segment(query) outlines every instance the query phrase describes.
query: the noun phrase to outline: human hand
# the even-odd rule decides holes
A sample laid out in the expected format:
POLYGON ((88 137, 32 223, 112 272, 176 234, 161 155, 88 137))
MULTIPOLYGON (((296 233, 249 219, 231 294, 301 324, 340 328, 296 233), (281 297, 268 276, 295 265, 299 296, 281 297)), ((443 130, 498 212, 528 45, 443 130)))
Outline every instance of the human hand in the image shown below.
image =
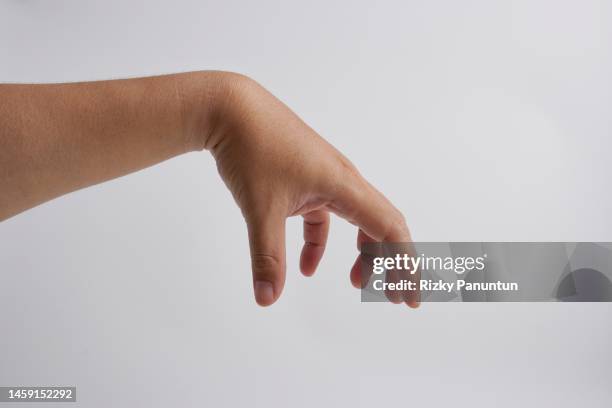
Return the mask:
MULTIPOLYGON (((285 253, 285 221, 287 217, 300 215, 304 220, 304 243, 300 260, 300 268, 303 275, 310 276, 315 272, 324 252, 329 230, 329 212, 334 213, 360 228, 357 237, 358 248, 367 241, 410 242, 411 238, 403 216, 388 200, 361 176, 353 164, 309 127, 286 106, 254 81, 238 74, 227 74, 222 87, 222 95, 212 129, 202 141, 202 147, 210 150, 215 158, 219 172, 241 210, 247 223, 252 263, 253 281, 256 301, 263 306, 271 305, 278 299, 284 286, 286 266, 285 253)), ((359 256, 350 272, 351 283, 361 289, 369 277, 362 274, 359 256)), ((387 294, 393 302, 405 302, 416 308, 417 301, 414 295, 399 294, 387 294)))
MULTIPOLYGON (((280 296, 285 280, 285 219, 300 214, 304 219, 304 245, 300 261, 301 271, 308 276, 313 274, 324 252, 329 226, 329 213, 333 212, 359 227, 358 248, 367 241, 410 242, 410 235, 402 215, 391 203, 366 181, 346 158, 313 131, 283 104, 255 82, 241 75, 215 71, 194 72, 132 79, 56 84, 0 84, 0 221, 46 201, 73 191, 136 171, 189 151, 209 149, 216 159, 219 171, 241 209, 248 227, 256 301, 261 305, 270 305, 280 296)), ((350 273, 353 286, 360 287, 368 283, 370 270, 362 271, 359 257, 350 273)), ((417 294, 393 292, 386 295, 393 302, 405 301, 415 307, 417 294)), ((387 280, 392 282, 404 277, 389 272, 387 280)))

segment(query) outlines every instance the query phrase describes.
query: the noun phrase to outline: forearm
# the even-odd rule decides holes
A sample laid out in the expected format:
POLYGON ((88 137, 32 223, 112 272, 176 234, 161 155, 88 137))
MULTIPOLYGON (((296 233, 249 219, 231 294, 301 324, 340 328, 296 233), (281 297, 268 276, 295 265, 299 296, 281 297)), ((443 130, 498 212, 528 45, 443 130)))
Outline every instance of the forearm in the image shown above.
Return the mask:
POLYGON ((0 221, 52 198, 144 168, 186 152, 203 148, 207 137, 214 127, 215 111, 226 74, 216 72, 197 72, 146 78, 63 84, 0 84, 0 221))

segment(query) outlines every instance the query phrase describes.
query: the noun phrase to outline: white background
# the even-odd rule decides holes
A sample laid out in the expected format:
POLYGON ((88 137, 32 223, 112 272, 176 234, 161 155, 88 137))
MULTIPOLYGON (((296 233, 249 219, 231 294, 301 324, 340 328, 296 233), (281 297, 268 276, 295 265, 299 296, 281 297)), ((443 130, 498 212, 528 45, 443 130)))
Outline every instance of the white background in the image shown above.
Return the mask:
MULTIPOLYGON (((253 301, 245 226, 208 153, 193 153, 135 174, 60 198, 0 224, 0 385, 77 385, 79 407, 248 406, 380 406, 385 403, 420 406, 610 406, 612 399, 612 307, 608 304, 426 304, 418 311, 386 304, 362 304, 347 277, 356 253, 354 227, 334 219, 327 254, 316 276, 308 280, 298 273, 301 220, 288 222, 288 280, 283 297, 272 308, 258 309, 253 301)), ((610 192, 612 114, 612 5, 606 1, 275 1, 63 1, 7 0, 0 2, 0 82, 53 82, 115 78, 204 69, 233 70, 252 76, 272 91, 343 152, 405 213, 415 240, 450 241, 612 241, 612 196, 610 192)))

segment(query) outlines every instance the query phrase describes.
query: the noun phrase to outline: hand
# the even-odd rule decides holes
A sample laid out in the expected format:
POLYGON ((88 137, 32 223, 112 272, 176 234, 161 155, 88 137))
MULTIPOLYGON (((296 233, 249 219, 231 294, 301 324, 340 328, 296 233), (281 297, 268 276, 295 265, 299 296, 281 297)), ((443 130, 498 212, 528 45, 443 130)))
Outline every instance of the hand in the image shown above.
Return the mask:
MULTIPOLYGON (((299 215, 304 219, 304 244, 300 260, 300 269, 305 276, 312 276, 324 252, 329 230, 329 212, 334 213, 359 227, 358 246, 367 241, 409 242, 411 238, 403 216, 388 200, 361 176, 353 164, 309 127, 281 102, 252 80, 236 74, 229 74, 225 81, 224 89, 213 130, 203 141, 203 147, 210 150, 216 159, 219 172, 242 211, 248 227, 254 287, 256 301, 263 306, 271 305, 278 299, 284 286, 286 266, 285 251, 285 221, 287 217, 299 215)), ((351 283, 359 289, 366 282, 366 277, 362 280, 359 256, 350 273, 351 283)), ((417 306, 417 300, 392 296, 391 300, 397 302, 404 300, 411 306, 417 306)))
MULTIPOLYGON (((120 80, 57 84, 0 84, 0 221, 61 195, 135 171, 192 150, 210 149, 217 161, 219 172, 242 210, 248 226, 256 301, 262 305, 270 305, 280 296, 285 280, 285 221, 288 216, 303 215, 305 242, 300 261, 301 271, 308 276, 313 274, 324 252, 329 226, 329 212, 333 212, 359 227, 358 246, 367 241, 410 242, 410 236, 403 217, 393 205, 363 178, 349 161, 305 124, 284 105, 252 80, 240 75, 213 71, 196 72, 120 80)), ((353 286, 360 287, 369 281, 368 270, 362 272, 359 257, 351 271, 353 286)), ((386 295, 394 302, 405 301, 415 307, 417 303, 415 294, 394 292, 386 295)), ((392 281, 404 278, 392 273, 387 278, 392 281)))

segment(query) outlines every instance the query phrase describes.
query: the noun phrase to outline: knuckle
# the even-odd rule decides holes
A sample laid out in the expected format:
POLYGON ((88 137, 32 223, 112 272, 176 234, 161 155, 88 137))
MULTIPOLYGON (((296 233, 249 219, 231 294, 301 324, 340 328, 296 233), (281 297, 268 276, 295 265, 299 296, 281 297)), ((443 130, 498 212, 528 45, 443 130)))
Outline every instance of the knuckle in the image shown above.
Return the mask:
POLYGON ((273 278, 281 267, 278 257, 268 254, 256 253, 252 255, 252 267, 254 272, 263 277, 273 278))
POLYGON ((247 220, 255 224, 259 221, 265 219, 272 214, 283 213, 285 206, 280 204, 285 202, 279 198, 276 202, 268 199, 272 193, 259 194, 260 192, 256 191, 256 187, 247 187, 243 193, 239 205, 242 210, 243 214, 247 220))
POLYGON ((402 213, 398 210, 394 210, 386 223, 384 228, 383 241, 388 241, 392 238, 397 239, 400 235, 404 235, 408 233, 408 229, 405 218, 402 213))
POLYGON ((407 224, 405 216, 398 210, 395 211, 397 211, 396 218, 396 224, 403 229, 406 229, 407 231, 407 224))

